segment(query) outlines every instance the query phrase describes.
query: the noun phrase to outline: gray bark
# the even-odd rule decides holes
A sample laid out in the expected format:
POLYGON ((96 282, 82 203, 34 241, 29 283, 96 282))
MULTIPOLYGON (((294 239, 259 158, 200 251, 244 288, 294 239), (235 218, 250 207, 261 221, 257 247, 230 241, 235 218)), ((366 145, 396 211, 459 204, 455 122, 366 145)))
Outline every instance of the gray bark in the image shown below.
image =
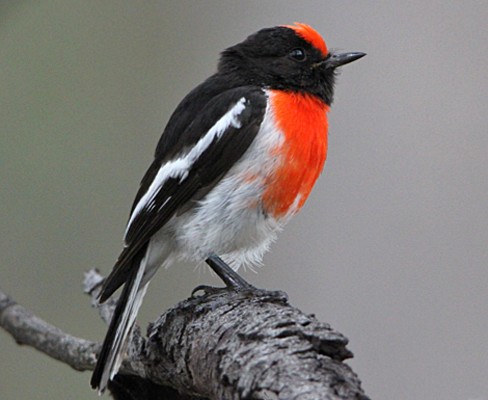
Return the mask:
MULTIPOLYGON (((128 357, 115 381, 109 387, 116 399, 260 399, 264 400, 287 399, 305 400, 336 399, 366 399, 357 376, 343 360, 353 356, 346 347, 347 339, 329 326, 289 305, 286 293, 265 291, 241 292, 219 290, 206 292, 203 296, 188 298, 167 311, 149 326, 146 338, 136 328, 128 352, 128 357)), ((10 333, 18 343, 30 345, 78 370, 93 370, 99 344, 70 336, 41 320, 0 292, 0 325, 10 333)), ((109 320, 114 302, 98 305, 95 300, 102 278, 96 271, 90 271, 85 278, 85 291, 92 295, 92 302, 99 310, 104 320, 109 320)))

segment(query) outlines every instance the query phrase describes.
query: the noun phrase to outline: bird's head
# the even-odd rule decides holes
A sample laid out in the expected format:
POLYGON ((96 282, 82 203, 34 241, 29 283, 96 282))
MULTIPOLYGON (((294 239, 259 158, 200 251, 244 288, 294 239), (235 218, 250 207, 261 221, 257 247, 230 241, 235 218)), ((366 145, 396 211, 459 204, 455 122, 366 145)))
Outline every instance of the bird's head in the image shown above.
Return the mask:
POLYGON ((297 23, 293 25, 280 26, 263 29, 253 34, 242 42, 227 49, 223 52, 219 65, 219 72, 227 74, 229 79, 233 78, 243 80, 246 84, 257 85, 265 88, 303 92, 315 95, 322 99, 329 106, 332 102, 336 68, 363 57, 365 53, 356 52, 340 53, 330 52, 324 40, 317 31, 305 24, 297 23))

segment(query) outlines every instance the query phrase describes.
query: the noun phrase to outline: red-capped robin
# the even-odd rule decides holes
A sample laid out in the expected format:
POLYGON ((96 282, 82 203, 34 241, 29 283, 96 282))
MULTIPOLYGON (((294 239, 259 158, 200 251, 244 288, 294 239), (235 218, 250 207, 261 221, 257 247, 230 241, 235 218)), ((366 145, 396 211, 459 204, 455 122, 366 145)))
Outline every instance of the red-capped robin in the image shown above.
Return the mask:
POLYGON ((154 160, 144 176, 132 207, 124 238, 125 245, 111 273, 104 282, 99 301, 106 301, 120 286, 124 285, 90 383, 102 393, 119 369, 127 341, 150 280, 160 266, 167 267, 179 260, 198 262, 206 261, 224 281, 228 287, 239 289, 252 287, 235 272, 240 266, 258 264, 287 221, 301 209, 321 172, 326 158, 328 121, 327 116, 333 97, 336 68, 363 57, 365 53, 351 52, 338 54, 329 51, 322 37, 309 25, 297 24, 263 29, 223 52, 216 72, 187 95, 173 113, 157 145, 154 160))

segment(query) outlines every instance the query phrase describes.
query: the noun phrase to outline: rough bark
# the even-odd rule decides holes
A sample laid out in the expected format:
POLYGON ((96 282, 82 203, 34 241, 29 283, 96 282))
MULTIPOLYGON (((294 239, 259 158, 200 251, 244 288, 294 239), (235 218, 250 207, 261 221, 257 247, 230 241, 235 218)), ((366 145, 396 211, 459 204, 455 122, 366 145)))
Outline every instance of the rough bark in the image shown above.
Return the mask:
MULTIPOLYGON (((219 290, 206 292, 203 296, 189 298, 167 311, 149 326, 145 339, 136 328, 127 358, 117 378, 109 387, 116 399, 173 399, 186 400, 209 399, 260 399, 264 400, 287 399, 305 400, 336 399, 366 399, 357 376, 343 360, 353 356, 346 347, 347 339, 329 326, 289 305, 286 293, 265 291, 241 292, 219 290)), ((93 370, 98 344, 70 336, 34 316, 0 292, 0 325, 10 332, 17 342, 30 345, 78 370, 93 370)), ((113 301, 99 306, 95 301, 102 277, 95 271, 90 271, 85 278, 85 291, 91 294, 93 303, 99 310, 104 320, 109 320, 113 308, 113 301)))

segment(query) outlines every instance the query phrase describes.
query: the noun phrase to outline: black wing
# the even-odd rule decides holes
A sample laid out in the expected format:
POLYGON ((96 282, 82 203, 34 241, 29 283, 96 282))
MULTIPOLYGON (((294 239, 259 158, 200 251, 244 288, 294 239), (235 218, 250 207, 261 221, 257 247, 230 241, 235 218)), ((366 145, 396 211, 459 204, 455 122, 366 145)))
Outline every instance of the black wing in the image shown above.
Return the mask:
MULTIPOLYGON (((258 133, 266 108, 266 96, 261 89, 252 87, 242 87, 229 90, 215 97, 207 103, 205 108, 196 114, 179 137, 173 140, 175 146, 181 149, 178 153, 173 153, 171 159, 165 158, 165 154, 158 155, 145 176, 133 207, 125 237, 126 246, 120 255, 112 272, 106 280, 102 289, 101 302, 106 299, 125 282, 129 275, 133 259, 148 243, 152 236, 164 226, 171 217, 188 209, 191 204, 205 195, 244 154, 258 133), (150 183, 144 181, 148 178, 152 179, 150 183)), ((166 153, 171 152, 171 147, 166 153)))
MULTIPOLYGON (((196 143, 204 131, 186 129, 194 122, 196 116, 207 108, 207 103, 214 101, 219 95, 231 90, 243 86, 223 77, 219 74, 215 74, 193 89, 179 104, 173 113, 166 126, 158 142, 155 152, 155 159, 141 181, 140 187, 135 197, 131 210, 131 214, 141 198, 147 191, 162 164, 174 158, 179 154, 196 143)), ((215 110, 216 116, 220 112, 225 113, 225 108, 229 105, 221 102, 215 106, 219 108, 215 110)))

